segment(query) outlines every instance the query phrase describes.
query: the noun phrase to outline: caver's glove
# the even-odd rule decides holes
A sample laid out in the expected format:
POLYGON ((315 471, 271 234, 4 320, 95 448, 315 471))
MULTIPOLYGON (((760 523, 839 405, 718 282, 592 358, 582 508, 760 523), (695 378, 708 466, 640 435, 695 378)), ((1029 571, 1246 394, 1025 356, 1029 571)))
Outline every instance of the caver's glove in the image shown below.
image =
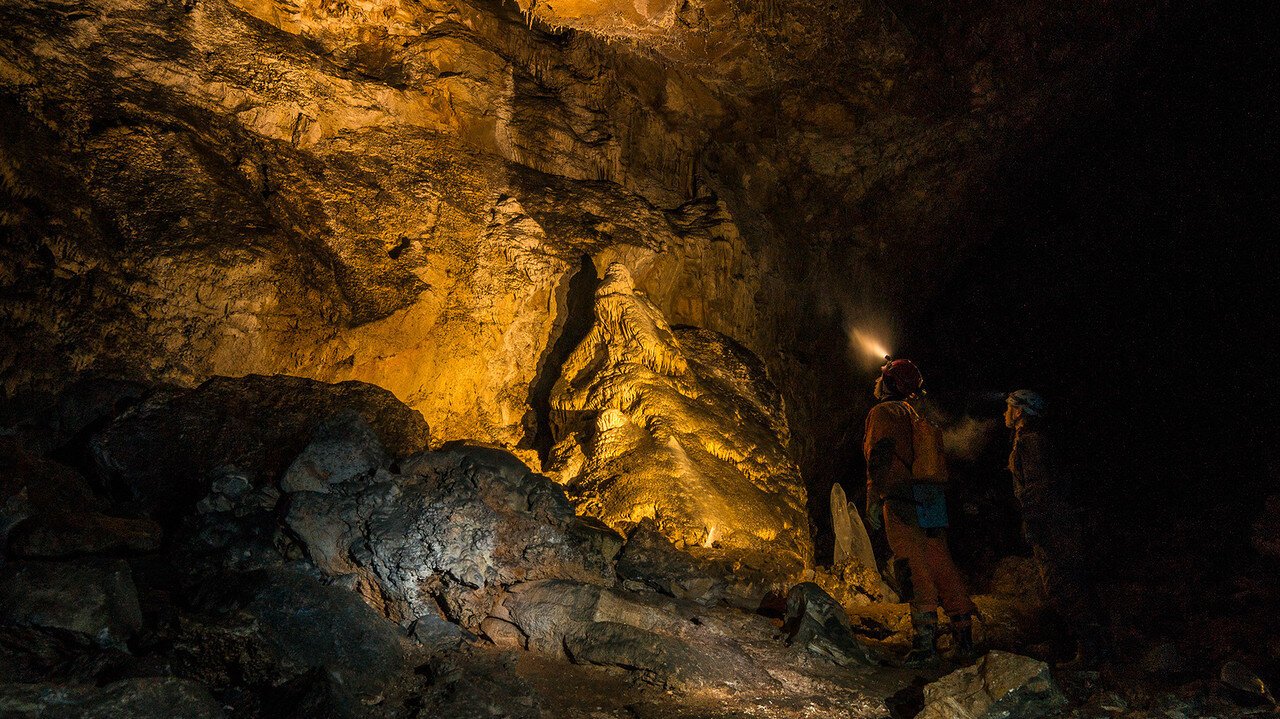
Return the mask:
POLYGON ((882 499, 871 499, 868 504, 867 513, 867 524, 873 529, 877 531, 883 529, 883 516, 884 504, 882 499))

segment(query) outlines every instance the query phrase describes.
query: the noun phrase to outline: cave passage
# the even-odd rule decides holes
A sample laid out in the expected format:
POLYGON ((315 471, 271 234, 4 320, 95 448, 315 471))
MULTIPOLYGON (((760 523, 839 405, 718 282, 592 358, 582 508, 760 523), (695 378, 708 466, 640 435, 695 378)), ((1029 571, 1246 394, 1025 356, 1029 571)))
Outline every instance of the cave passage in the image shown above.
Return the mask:
POLYGON ((285 719, 666 719, 1243 718, 1274 709, 1280 661, 1280 493, 1277 489, 1275 342, 1276 13, 1219 2, 889 1, 373 0, 0 0, 0 715, 36 719, 89 716, 285 719))

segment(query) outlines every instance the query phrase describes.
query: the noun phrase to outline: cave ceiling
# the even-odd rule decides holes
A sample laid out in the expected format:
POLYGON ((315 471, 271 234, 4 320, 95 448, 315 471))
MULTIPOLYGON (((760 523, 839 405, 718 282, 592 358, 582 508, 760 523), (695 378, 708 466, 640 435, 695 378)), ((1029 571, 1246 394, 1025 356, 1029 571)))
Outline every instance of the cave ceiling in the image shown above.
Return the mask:
POLYGON ((790 0, 523 0, 513 3, 430 0, 0 0, 0 327, 0 379, 9 398, 48 393, 83 371, 188 385, 214 375, 293 374, 329 381, 359 379, 385 387, 426 416, 434 441, 467 438, 532 451, 536 429, 531 388, 556 381, 551 349, 569 321, 571 277, 620 262, 671 324, 726 334, 761 357, 785 395, 802 469, 852 414, 831 386, 849 381, 842 326, 863 311, 895 312, 906 295, 928 292, 1001 207, 988 193, 1004 164, 1048 127, 1099 98, 1111 69, 1162 10, 1162 4, 1014 2, 899 3, 790 0))

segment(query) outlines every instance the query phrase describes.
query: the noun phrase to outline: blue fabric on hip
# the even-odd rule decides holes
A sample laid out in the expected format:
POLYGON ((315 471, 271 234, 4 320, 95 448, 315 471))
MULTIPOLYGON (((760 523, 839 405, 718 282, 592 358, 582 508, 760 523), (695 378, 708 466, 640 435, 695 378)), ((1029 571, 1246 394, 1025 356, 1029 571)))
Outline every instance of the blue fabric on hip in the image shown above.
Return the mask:
POLYGON ((919 525, 923 529, 945 528, 949 525, 945 493, 945 489, 942 485, 920 484, 915 484, 912 488, 916 506, 919 525))

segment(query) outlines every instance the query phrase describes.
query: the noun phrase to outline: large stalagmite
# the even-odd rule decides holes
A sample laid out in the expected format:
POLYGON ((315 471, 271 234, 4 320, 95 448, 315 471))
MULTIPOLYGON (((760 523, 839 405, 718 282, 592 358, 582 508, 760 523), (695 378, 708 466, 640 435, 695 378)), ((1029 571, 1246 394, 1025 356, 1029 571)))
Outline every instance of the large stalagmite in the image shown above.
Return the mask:
POLYGON ((635 288, 629 271, 620 263, 610 265, 596 294, 594 326, 567 361, 551 397, 556 439, 550 470, 568 489, 580 510, 623 532, 645 519, 653 519, 662 535, 694 553, 725 553, 747 557, 756 568, 786 572, 812 559, 803 484, 785 448, 789 435, 780 395, 769 381, 759 360, 729 339, 706 330, 670 327, 656 306, 635 288))

